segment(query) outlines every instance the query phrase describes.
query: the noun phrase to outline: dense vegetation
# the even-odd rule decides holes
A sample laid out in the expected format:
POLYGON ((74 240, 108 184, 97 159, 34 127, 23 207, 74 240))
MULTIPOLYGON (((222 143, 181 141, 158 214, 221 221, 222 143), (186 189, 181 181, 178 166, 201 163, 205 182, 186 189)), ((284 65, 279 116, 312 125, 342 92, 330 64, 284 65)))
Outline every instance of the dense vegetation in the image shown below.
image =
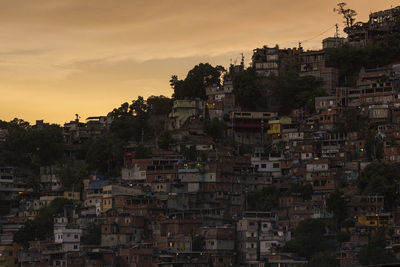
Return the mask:
POLYGON ((214 84, 220 85, 221 81, 221 75, 226 71, 222 66, 218 66, 214 67, 208 63, 200 63, 190 70, 184 80, 179 80, 178 76, 174 75, 171 77, 170 84, 174 91, 173 97, 176 99, 194 98, 198 98, 206 100, 206 93, 205 88, 214 84))
POLYGON ((289 114, 293 109, 305 107, 307 111, 311 113, 315 111, 315 97, 321 96, 325 96, 326 92, 321 88, 323 82, 311 76, 299 76, 298 71, 292 70, 280 76, 271 75, 269 78, 260 78, 251 67, 245 70, 245 71, 233 74, 233 83, 235 96, 238 103, 243 109, 252 111, 265 110, 276 111, 283 115, 289 114))
POLYGON ((44 240, 51 237, 53 234, 53 226, 54 224, 53 217, 57 214, 63 211, 66 204, 73 204, 73 201, 63 198, 56 198, 47 206, 40 209, 37 216, 32 220, 27 220, 22 228, 17 231, 14 235, 14 241, 19 244, 25 247, 28 247, 28 242, 34 240, 44 240))
POLYGON ((294 252, 298 253, 302 257, 309 259, 313 259, 311 258, 318 253, 322 252, 331 251, 333 247, 331 241, 327 239, 325 235, 326 231, 326 227, 325 223, 321 220, 313 219, 307 219, 300 222, 296 229, 294 238, 291 241, 287 242, 283 250, 289 252, 294 252))
POLYGON ((392 64, 400 61, 400 33, 393 32, 383 36, 379 39, 369 41, 365 47, 357 47, 346 44, 338 48, 327 49, 327 51, 329 58, 327 65, 339 69, 339 82, 340 86, 355 86, 358 74, 362 68, 372 68, 383 67, 389 64, 392 64))

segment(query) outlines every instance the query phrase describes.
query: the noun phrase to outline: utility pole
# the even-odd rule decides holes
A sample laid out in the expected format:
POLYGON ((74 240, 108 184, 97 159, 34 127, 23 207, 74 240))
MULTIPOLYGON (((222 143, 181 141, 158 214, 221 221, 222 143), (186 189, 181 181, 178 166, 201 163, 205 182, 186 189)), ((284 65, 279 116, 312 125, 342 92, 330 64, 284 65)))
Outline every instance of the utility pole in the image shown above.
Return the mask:
POLYGON ((339 24, 335 24, 336 31, 335 34, 335 38, 339 38, 338 25, 339 24))
POLYGON ((338 24, 335 24, 335 30, 336 28, 335 35, 335 48, 339 47, 338 46, 338 40, 339 36, 338 29, 338 24))
POLYGON ((261 120, 261 144, 263 148, 264 142, 264 121, 262 117, 261 120))

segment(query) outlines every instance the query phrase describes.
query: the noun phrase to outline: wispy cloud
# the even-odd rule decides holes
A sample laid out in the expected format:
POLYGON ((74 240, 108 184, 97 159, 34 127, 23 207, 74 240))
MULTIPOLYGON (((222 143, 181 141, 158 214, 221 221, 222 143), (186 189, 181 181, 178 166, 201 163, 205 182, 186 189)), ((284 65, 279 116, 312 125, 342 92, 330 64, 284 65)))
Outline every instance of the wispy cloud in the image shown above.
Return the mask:
MULTIPOLYGON (((0 34, 0 109, 0 119, 7 119, 19 116, 33 121, 37 117, 59 122, 67 120, 69 115, 79 112, 85 115, 106 113, 115 105, 140 95, 160 94, 171 95, 168 81, 171 74, 177 74, 182 78, 191 67, 200 62, 209 62, 226 66, 243 51, 248 59, 253 48, 265 45, 296 46, 298 41, 317 35, 337 23, 342 24, 342 19, 332 11, 338 0, 305 0, 301 1, 285 0, 129 0, 50 0, 0 0, 0 23, 2 27, 0 34), (25 105, 31 106, 26 112, 25 105)), ((348 5, 358 11, 360 20, 365 20, 371 10, 390 8, 391 0, 369 1, 367 6, 365 0, 348 0, 348 5)), ((307 48, 320 48, 320 38, 302 44, 307 48)), ((319 38, 334 34, 332 30, 319 38)))

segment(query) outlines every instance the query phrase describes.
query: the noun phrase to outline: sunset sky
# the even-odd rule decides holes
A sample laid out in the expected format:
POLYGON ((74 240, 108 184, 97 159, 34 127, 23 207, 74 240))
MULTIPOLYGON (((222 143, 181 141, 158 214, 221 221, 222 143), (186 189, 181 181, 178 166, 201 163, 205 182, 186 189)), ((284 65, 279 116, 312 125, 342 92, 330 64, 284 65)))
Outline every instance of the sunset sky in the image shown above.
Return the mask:
MULTIPOLYGON (((333 36, 335 23, 343 27, 343 19, 332 11, 338 0, 148 0, 144 1, 132 0, 0 0, 0 120, 10 120, 16 117, 33 122, 38 119, 60 124, 73 119, 76 112, 84 119, 89 116, 105 115, 123 102, 129 102, 138 96, 163 95, 169 96, 173 93, 168 81, 173 73, 184 79, 188 70, 202 61, 229 67, 230 59, 240 61, 240 53, 244 53, 248 65, 252 49, 265 45, 285 47, 295 47, 299 41, 312 38, 331 28, 327 33, 302 44, 306 49, 320 49, 323 37, 333 36)), ((348 0, 348 6, 358 12, 357 20, 366 21, 370 12, 381 10, 400 5, 400 0, 348 0)))

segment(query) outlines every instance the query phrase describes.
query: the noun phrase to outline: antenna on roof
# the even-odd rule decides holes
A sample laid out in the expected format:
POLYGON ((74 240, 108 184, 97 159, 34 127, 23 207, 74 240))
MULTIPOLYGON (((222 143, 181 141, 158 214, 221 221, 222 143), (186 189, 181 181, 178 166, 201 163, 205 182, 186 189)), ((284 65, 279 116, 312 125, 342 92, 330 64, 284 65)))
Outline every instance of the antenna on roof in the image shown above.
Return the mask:
POLYGON ((339 38, 339 32, 338 25, 336 22, 335 26, 336 30, 335 34, 335 38, 339 38))

